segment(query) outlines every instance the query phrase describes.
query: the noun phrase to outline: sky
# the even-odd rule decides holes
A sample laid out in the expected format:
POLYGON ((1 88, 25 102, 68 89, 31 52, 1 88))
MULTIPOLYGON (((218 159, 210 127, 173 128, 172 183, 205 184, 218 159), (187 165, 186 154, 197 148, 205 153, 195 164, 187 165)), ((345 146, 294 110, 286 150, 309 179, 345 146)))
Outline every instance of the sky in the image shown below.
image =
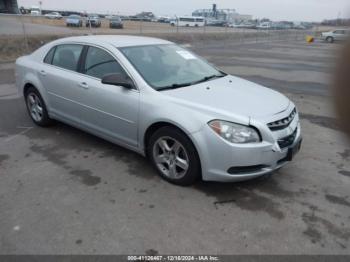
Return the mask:
MULTIPOLYGON (((84 11, 88 12, 109 13, 125 15, 132 15, 144 11, 150 11, 158 15, 190 15, 194 10, 198 9, 211 8, 213 3, 217 4, 218 8, 230 8, 234 9, 241 14, 249 14, 256 18, 262 18, 266 17, 276 21, 280 20, 301 21, 321 21, 324 19, 333 19, 338 17, 345 18, 350 18, 350 0, 210 0, 142 0, 63 0, 42 0, 42 8, 45 9, 71 10, 83 12, 84 11)), ((19 6, 29 7, 34 5, 38 5, 39 0, 18 0, 19 6)))

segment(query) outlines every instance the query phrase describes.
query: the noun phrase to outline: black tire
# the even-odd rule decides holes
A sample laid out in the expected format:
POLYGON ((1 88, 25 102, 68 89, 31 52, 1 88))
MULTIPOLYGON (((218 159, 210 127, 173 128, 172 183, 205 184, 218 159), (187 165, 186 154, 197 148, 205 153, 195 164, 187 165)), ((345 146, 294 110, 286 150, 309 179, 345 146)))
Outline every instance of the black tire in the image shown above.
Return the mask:
POLYGON ((46 127, 52 125, 54 121, 49 117, 45 102, 44 101, 42 97, 36 88, 32 87, 31 87, 26 90, 25 96, 25 100, 28 113, 32 120, 35 124, 42 127, 46 127), (40 120, 37 120, 33 118, 29 104, 29 99, 32 94, 33 96, 33 94, 39 99, 42 110, 42 115, 40 120))
POLYGON ((333 43, 334 42, 334 38, 332 37, 327 37, 326 40, 328 43, 333 43))
POLYGON ((161 177, 167 181, 173 184, 183 186, 189 186, 195 183, 201 176, 201 169, 199 157, 194 145, 190 139, 180 130, 175 127, 171 127, 163 127, 157 130, 150 138, 147 147, 147 155, 150 159, 153 165, 161 177), (188 160, 188 168, 184 175, 180 178, 171 178, 163 173, 157 165, 154 156, 154 152, 156 145, 157 141, 163 137, 167 137, 175 140, 180 143, 183 148, 186 152, 188 160))

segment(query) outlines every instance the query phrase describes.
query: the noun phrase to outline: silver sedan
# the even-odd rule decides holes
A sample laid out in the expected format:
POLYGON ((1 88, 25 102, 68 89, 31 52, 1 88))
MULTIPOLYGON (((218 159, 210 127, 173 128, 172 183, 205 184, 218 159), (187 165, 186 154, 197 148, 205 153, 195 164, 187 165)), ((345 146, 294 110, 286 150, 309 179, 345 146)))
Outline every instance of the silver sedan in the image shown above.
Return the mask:
POLYGON ((271 172, 291 161, 301 146, 301 131, 297 109, 293 103, 282 94, 234 76, 229 75, 219 70, 195 54, 173 43, 161 39, 131 36, 82 36, 57 40, 43 46, 30 55, 19 58, 16 62, 16 83, 20 93, 24 96, 29 114, 34 122, 40 126, 48 126, 55 120, 64 122, 148 157, 161 176, 169 182, 180 185, 190 185, 198 179, 213 181, 239 181, 254 178, 271 172))

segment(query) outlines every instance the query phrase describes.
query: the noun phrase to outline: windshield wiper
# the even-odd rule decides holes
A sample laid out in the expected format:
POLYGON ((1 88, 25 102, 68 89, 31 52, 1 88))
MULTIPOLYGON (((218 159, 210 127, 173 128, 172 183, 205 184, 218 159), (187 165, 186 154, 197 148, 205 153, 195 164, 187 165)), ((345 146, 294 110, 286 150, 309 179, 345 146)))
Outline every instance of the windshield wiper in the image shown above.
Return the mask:
POLYGON ((197 84, 204 82, 206 82, 212 79, 216 78, 220 78, 225 76, 227 75, 222 73, 221 75, 215 75, 207 76, 197 81, 193 82, 192 81, 192 85, 197 84))
POLYGON ((161 91, 167 90, 180 88, 192 85, 192 83, 184 83, 182 84, 174 84, 167 86, 158 88, 158 89, 156 90, 161 91))
POLYGON ((215 75, 207 76, 199 80, 187 83, 179 84, 174 84, 167 86, 158 88, 157 90, 159 91, 168 90, 179 88, 180 88, 197 84, 208 81, 215 78, 220 78, 225 76, 227 75, 223 73, 220 75, 215 75))

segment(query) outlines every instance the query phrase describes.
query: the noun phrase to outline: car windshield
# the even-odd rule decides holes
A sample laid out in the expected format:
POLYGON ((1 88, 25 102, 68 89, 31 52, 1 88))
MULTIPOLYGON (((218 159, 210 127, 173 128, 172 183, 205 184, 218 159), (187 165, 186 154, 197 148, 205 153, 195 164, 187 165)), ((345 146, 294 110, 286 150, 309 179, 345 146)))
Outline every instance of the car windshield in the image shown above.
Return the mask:
POLYGON ((80 16, 76 15, 70 15, 69 18, 80 18, 80 16))
POLYGON ((226 75, 207 63, 206 61, 187 50, 175 45, 171 44, 169 45, 159 45, 137 46, 120 48, 121 51, 150 86, 157 90, 163 90, 183 87, 207 81, 211 79, 222 77, 226 75))
POLYGON ((118 22, 122 20, 119 18, 111 18, 111 21, 115 21, 118 22))

